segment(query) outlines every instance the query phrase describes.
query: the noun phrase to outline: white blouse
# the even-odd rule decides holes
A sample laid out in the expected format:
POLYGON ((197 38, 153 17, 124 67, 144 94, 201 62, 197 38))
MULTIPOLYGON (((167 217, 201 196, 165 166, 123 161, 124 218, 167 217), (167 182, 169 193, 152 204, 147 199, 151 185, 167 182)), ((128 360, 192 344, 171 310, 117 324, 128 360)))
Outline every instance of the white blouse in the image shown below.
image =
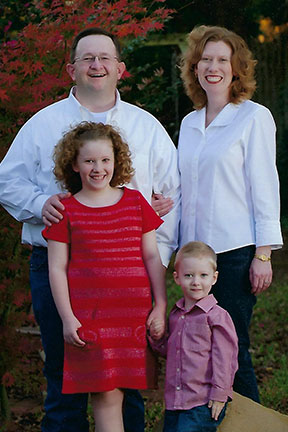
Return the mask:
POLYGON ((205 128, 206 108, 189 113, 183 120, 181 125, 178 150, 181 179, 182 205, 182 212, 180 232, 180 246, 192 240, 200 240, 210 245, 218 253, 254 244, 258 246, 271 245, 273 250, 279 248, 283 244, 279 219, 280 213, 279 182, 275 163, 276 155, 275 135, 276 129, 272 115, 267 108, 251 101, 246 101, 237 105, 231 103, 225 106, 209 126, 205 128))

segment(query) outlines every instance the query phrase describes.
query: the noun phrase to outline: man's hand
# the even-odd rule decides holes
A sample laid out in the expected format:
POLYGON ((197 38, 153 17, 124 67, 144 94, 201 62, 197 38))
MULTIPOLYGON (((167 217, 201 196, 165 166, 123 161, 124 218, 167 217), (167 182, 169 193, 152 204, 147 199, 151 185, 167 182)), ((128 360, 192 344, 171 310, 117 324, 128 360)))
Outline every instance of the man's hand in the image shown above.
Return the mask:
POLYGON ((164 216, 169 213, 173 206, 173 201, 170 197, 166 198, 161 194, 153 194, 151 204, 154 210, 160 217, 164 216))
POLYGON ((63 211, 65 208, 63 204, 62 204, 60 200, 71 196, 70 192, 66 193, 60 193, 53 195, 48 199, 46 201, 43 206, 42 211, 42 218, 45 225, 49 227, 50 226, 54 223, 58 223, 62 218, 62 214, 57 210, 63 211))
POLYGON ((223 408, 224 408, 225 402, 216 401, 210 400, 208 404, 208 407, 211 408, 211 415, 213 419, 217 421, 220 414, 223 408))

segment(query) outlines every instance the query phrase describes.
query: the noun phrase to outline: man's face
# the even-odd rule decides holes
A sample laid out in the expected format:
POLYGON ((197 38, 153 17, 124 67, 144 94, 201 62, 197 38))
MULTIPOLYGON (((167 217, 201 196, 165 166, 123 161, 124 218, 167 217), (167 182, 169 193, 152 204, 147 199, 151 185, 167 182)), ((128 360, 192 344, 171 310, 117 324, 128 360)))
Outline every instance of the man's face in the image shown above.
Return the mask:
POLYGON ((104 35, 90 35, 81 39, 78 44, 76 50, 74 64, 67 64, 67 70, 72 79, 76 82, 78 92, 90 94, 92 92, 101 93, 105 98, 105 95, 110 96, 111 93, 115 93, 116 86, 118 81, 121 77, 125 69, 125 64, 118 61, 117 56, 116 49, 111 39, 104 35))

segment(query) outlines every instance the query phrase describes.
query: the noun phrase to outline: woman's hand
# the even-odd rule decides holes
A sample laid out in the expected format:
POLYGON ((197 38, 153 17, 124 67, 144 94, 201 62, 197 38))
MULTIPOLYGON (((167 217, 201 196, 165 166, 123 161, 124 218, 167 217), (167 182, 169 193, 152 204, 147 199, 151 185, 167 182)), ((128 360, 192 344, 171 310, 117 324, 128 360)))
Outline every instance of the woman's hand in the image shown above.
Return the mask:
POLYGON ((77 331, 81 326, 81 324, 78 319, 74 316, 72 316, 72 317, 64 321, 63 322, 63 332, 64 340, 68 343, 77 347, 81 347, 85 346, 85 342, 79 338, 77 331))
POLYGON ((255 251, 255 256, 252 262, 250 267, 249 274, 250 282, 252 287, 251 292, 256 295, 261 293, 261 292, 266 290, 270 285, 272 281, 272 269, 270 257, 271 257, 271 246, 258 246, 255 251), (267 261, 263 261, 256 257, 263 255, 267 257, 267 261))

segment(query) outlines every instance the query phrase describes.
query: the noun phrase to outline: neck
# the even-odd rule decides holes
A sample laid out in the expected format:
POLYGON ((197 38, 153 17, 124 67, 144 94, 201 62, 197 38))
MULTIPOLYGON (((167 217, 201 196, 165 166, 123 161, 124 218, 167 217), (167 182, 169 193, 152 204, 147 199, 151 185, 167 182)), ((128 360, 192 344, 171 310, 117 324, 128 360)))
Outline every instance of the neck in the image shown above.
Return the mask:
POLYGON ((118 202, 121 197, 123 193, 123 190, 119 188, 113 187, 110 186, 102 190, 91 190, 84 188, 73 196, 81 203, 88 206, 93 207, 103 207, 112 205, 118 202))
POLYGON ((206 107, 206 128, 222 110, 229 102, 229 101, 228 97, 209 97, 208 100, 206 107))
POLYGON ((116 91, 111 92, 111 94, 107 96, 107 92, 106 94, 99 92, 94 92, 92 91, 88 93, 80 90, 76 86, 76 90, 74 95, 80 104, 89 110, 89 111, 98 113, 107 111, 115 105, 116 101, 116 91))

